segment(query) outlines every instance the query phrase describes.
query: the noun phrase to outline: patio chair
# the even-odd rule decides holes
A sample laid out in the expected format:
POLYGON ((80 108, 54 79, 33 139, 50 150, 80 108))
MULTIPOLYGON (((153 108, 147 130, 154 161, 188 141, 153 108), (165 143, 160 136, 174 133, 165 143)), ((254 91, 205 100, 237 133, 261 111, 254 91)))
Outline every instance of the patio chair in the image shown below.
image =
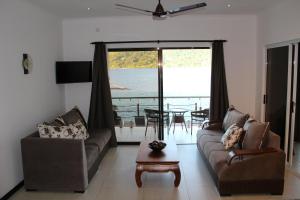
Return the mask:
POLYGON ((209 113, 209 109, 205 109, 197 111, 192 111, 191 114, 191 133, 192 135, 193 128, 193 124, 196 124, 201 125, 207 118, 208 120, 209 113))
MULTIPOLYGON (((156 128, 159 123, 159 116, 160 112, 158 110, 150 109, 144 109, 144 110, 146 117, 146 122, 147 120, 146 124, 145 137, 148 129, 148 125, 150 124, 153 124, 155 134, 156 132, 156 128)), ((164 110, 163 114, 164 124, 165 122, 168 126, 170 120, 169 117, 169 112, 165 112, 164 110)))
POLYGON ((117 110, 118 109, 116 105, 113 105, 113 110, 114 124, 116 126, 120 126, 121 129, 121 126, 122 118, 118 115, 117 110))

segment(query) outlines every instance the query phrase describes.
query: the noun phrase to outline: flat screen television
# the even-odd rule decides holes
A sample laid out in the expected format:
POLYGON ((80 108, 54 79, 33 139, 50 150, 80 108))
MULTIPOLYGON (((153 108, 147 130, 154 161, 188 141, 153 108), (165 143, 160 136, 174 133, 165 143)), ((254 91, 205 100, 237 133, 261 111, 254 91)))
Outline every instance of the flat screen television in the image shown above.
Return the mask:
POLYGON ((56 62, 56 84, 72 83, 91 82, 92 80, 92 62, 90 61, 59 61, 61 62, 56 62))

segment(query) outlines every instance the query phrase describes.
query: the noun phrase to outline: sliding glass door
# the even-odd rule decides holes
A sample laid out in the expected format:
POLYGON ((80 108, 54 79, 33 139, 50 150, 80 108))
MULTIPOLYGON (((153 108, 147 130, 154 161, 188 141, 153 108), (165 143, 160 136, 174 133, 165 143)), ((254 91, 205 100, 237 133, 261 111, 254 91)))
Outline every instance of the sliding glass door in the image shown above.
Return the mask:
POLYGON ((156 139, 167 140, 175 140, 176 143, 196 143, 196 132, 200 125, 208 116, 209 103, 210 97, 211 57, 211 48, 147 48, 115 49, 108 49, 108 63, 115 122, 116 133, 118 142, 139 142, 143 140, 152 140, 156 139), (195 120, 192 116, 192 112, 196 112, 206 110, 207 115, 202 115, 195 120))
POLYGON ((165 139, 174 140, 178 143, 182 144, 189 143, 196 143, 196 135, 197 129, 199 129, 201 124, 208 116, 208 111, 206 115, 193 115, 193 113, 198 113, 198 111, 208 110, 209 108, 210 96, 211 62, 211 48, 162 48, 163 68, 163 88, 164 110, 165 112, 169 113, 169 126, 165 126, 164 132, 165 139))
POLYGON ((114 113, 116 134, 118 142, 138 142, 147 139, 151 140, 158 139, 159 115, 156 113, 148 113, 152 111, 159 111, 158 74, 158 51, 155 49, 144 48, 146 49, 110 49, 108 53, 108 60, 111 89, 114 113))

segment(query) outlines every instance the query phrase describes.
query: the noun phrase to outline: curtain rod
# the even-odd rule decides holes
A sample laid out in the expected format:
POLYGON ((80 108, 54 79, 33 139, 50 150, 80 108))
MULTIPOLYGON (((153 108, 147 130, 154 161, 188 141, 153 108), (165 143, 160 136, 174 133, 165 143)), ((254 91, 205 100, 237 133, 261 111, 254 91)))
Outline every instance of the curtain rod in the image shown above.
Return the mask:
POLYGON ((99 42, 94 42, 90 43, 93 44, 102 43, 102 42, 106 44, 114 44, 131 43, 174 43, 179 42, 177 43, 192 42, 204 43, 207 42, 227 42, 227 40, 146 40, 144 41, 113 41, 103 42, 105 41, 99 42))

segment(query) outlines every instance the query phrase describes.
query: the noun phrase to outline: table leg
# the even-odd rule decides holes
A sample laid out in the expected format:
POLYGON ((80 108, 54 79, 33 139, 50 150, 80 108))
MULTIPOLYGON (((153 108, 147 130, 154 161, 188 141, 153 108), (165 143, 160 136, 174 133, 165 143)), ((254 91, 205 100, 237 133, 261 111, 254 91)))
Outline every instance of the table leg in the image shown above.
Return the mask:
POLYGON ((186 132, 188 132, 187 127, 185 121, 185 119, 183 122, 185 126, 186 132))
POLYGON ((142 185, 141 176, 143 172, 143 170, 141 170, 137 165, 136 169, 135 176, 136 183, 138 187, 141 187, 142 185))
POLYGON ((173 172, 175 176, 174 184, 176 188, 177 187, 178 187, 180 183, 181 179, 181 174, 179 166, 177 165, 175 169, 174 168, 173 172))

